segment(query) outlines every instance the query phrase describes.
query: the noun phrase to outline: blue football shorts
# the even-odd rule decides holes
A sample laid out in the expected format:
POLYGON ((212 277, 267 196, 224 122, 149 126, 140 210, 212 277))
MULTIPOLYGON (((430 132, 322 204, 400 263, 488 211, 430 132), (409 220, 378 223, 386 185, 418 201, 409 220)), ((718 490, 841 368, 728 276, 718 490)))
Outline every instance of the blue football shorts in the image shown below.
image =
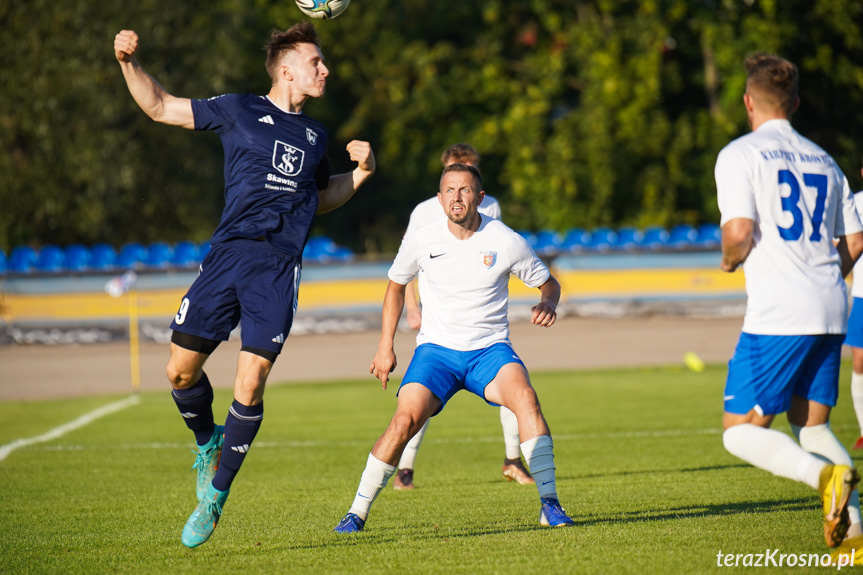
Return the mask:
POLYGON ((854 297, 848 323, 847 333, 844 342, 845 345, 858 348, 863 348, 863 298, 854 297))
MULTIPOLYGON (((510 363, 524 364, 508 343, 501 342, 480 350, 470 351, 457 351, 433 344, 423 344, 417 347, 402 381, 400 388, 408 383, 418 383, 429 389, 443 403, 434 415, 440 412, 452 396, 461 389, 465 389, 485 400, 484 392, 485 388, 494 378, 503 366, 510 363)), ((497 405, 486 400, 491 405, 497 405)))
POLYGON ((778 336, 741 333, 734 355, 730 361, 724 395, 724 408, 727 413, 745 414, 754 408, 760 415, 773 415, 787 411, 790 406, 792 395, 833 407, 838 397, 838 384, 841 350, 844 334, 778 336))
POLYGON ((297 259, 274 248, 271 244, 261 241, 239 239, 213 245, 202 263, 199 274, 186 294, 171 325, 171 329, 186 334, 216 341, 225 341, 236 326, 240 324, 243 347, 279 354, 291 328, 296 309, 301 266, 297 259))

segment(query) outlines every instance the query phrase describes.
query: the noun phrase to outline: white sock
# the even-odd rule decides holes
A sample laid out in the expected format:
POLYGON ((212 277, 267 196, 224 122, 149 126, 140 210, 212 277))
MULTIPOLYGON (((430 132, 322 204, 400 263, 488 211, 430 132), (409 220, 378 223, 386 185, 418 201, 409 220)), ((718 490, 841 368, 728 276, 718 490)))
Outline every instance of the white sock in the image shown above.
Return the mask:
POLYGON ((500 411, 500 417, 505 445, 505 457, 508 459, 520 459, 520 439, 517 419, 514 413, 508 408, 501 406, 500 411))
MULTIPOLYGON (((803 427, 797 432, 801 447, 808 452, 820 457, 833 464, 855 466, 847 451, 834 434, 828 424, 803 427)), ((860 501, 858 491, 854 490, 849 499, 849 517, 852 525, 861 523, 860 501)))
POLYGON ((530 471, 534 478, 541 498, 549 497, 557 499, 553 447, 553 443, 550 435, 542 435, 524 442, 520 446, 530 471))
POLYGON ((372 503, 386 485, 389 479, 396 471, 395 467, 385 463, 376 458, 370 453, 368 458, 366 467, 362 475, 358 490, 349 512, 358 515, 361 519, 366 520, 372 503))
POLYGON ((428 427, 430 420, 429 418, 423 426, 411 439, 406 446, 399 461, 397 468, 400 469, 408 469, 413 470, 417 453, 428 427))
POLYGON ((860 429, 861 429, 860 436, 863 437, 863 375, 852 371, 851 384, 851 391, 852 401, 860 429))
POLYGON ((726 450, 733 455, 759 468, 778 476, 804 483, 818 490, 820 473, 827 464, 803 449, 787 434, 752 424, 741 424, 730 427, 723 433, 723 442, 726 450))

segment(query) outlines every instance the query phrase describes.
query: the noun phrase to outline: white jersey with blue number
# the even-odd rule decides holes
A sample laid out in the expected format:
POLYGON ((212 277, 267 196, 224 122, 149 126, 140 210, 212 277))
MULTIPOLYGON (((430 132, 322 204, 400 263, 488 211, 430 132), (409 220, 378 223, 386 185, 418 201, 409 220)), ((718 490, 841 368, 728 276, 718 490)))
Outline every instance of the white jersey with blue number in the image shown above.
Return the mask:
POLYGON ((716 162, 715 174, 722 225, 735 217, 754 220, 754 246, 743 266, 748 300, 742 331, 753 334, 776 335, 841 334, 847 330, 847 294, 840 267, 840 257, 833 243, 833 238, 863 231, 847 180, 832 158, 821 148, 795 131, 787 120, 769 120, 753 132, 733 141, 721 151, 716 162))
MULTIPOLYGON (((853 281, 851 295, 856 298, 863 298, 863 257, 861 257, 854 266, 852 274, 853 281)), ((854 195, 855 204, 858 215, 863 221, 863 192, 858 191, 854 195)))
POLYGON ((405 286, 417 276, 421 299, 423 303, 421 327, 416 344, 433 343, 456 351, 470 351, 483 349, 500 342, 508 342, 508 287, 510 274, 514 274, 529 287, 538 288, 548 281, 550 272, 523 238, 498 220, 483 216, 479 229, 469 239, 459 240, 449 231, 447 218, 437 219, 406 236, 388 273, 389 280, 405 286))

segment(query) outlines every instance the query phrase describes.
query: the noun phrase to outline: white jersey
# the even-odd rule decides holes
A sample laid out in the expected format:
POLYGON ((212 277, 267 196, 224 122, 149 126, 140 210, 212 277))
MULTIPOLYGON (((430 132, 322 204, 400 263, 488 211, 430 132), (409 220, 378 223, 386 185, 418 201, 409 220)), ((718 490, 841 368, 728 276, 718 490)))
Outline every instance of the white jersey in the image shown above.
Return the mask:
POLYGON ((508 342, 508 286, 510 274, 514 274, 528 286, 538 288, 548 281, 550 272, 523 238, 500 221, 483 216, 478 230, 469 239, 459 240, 449 231, 447 218, 437 219, 406 236, 388 273, 389 280, 405 285, 417 277, 422 303, 422 325, 417 337, 417 344, 432 343, 457 351, 471 351, 486 348, 498 342, 508 342))
MULTIPOLYGON (((851 296, 857 298, 863 298, 863 257, 861 257, 854 266, 852 275, 853 277, 851 296)), ((863 192, 858 192, 854 194, 855 205, 859 216, 863 221, 863 192)))
POLYGON ((767 335, 845 334, 847 322, 847 293, 840 267, 840 259, 832 238, 863 231, 847 180, 832 158, 821 148, 795 131, 787 120, 769 120, 753 132, 731 142, 720 153, 716 163, 715 174, 722 225, 735 217, 754 220, 753 247, 743 266, 748 301, 743 326, 743 332, 767 335))
MULTIPOLYGON (((446 219, 447 217, 441 205, 437 195, 436 195, 418 204, 411 213, 408 226, 404 236, 406 237, 414 231, 437 219, 446 219)), ((482 202, 478 207, 479 213, 500 220, 501 218, 501 209, 498 201, 489 195, 485 195, 482 202)))

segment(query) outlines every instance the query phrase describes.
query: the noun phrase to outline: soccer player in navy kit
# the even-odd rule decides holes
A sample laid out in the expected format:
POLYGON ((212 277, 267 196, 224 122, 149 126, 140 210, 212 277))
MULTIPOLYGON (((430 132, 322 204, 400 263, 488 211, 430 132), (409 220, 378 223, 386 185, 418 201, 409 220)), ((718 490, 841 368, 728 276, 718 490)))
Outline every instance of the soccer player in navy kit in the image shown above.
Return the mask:
POLYGON ((357 167, 350 173, 331 175, 327 155, 328 135, 324 126, 301 113, 306 100, 323 96, 328 73, 313 25, 304 21, 284 31, 274 31, 267 50, 266 67, 273 84, 267 96, 229 94, 201 101, 174 97, 140 67, 134 56, 139 42, 134 31, 122 31, 115 36, 114 49, 128 87, 137 104, 156 122, 198 130, 212 130, 219 134, 225 151, 225 207, 200 273, 183 300, 171 326, 173 331, 167 374, 172 385, 174 399, 188 427, 194 432, 199 450, 196 457, 198 505, 182 530, 182 543, 191 548, 207 541, 219 520, 233 480, 262 422, 264 384, 291 328, 296 307, 302 252, 315 214, 327 212, 343 204, 375 170, 374 156, 369 142, 351 141, 346 148, 357 167), (212 387, 203 369, 205 360, 239 323, 242 328, 242 349, 239 355, 233 400, 224 427, 214 424, 212 387))

